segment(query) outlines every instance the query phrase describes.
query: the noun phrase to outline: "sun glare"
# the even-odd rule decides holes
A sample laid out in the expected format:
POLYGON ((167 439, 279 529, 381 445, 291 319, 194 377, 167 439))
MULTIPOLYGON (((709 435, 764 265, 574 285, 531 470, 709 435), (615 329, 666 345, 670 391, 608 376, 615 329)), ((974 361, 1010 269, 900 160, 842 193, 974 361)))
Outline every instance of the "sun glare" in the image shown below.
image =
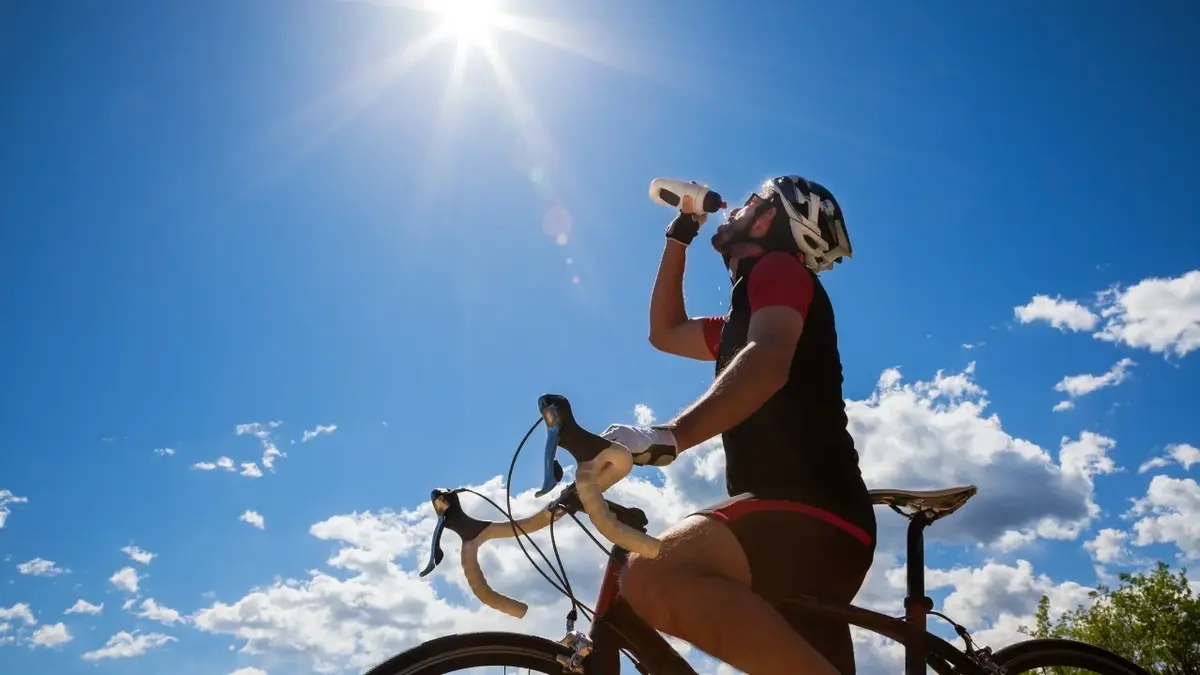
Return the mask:
POLYGON ((462 42, 473 43, 481 43, 487 40, 500 15, 498 4, 495 0, 435 0, 435 11, 441 14, 444 27, 462 42))

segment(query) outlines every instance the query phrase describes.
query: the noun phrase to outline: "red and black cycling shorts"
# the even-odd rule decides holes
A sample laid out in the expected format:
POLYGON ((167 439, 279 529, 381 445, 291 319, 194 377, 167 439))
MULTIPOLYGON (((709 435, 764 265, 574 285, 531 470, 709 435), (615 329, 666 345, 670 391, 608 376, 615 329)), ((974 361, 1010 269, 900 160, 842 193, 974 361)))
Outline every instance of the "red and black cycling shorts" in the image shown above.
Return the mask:
POLYGON ((794 501, 758 499, 753 494, 745 493, 697 512, 724 522, 736 536, 748 560, 752 577, 752 590, 776 606, 798 632, 844 675, 853 675, 855 670, 853 646, 848 624, 787 607, 786 600, 806 595, 837 605, 849 605, 862 585, 874 556, 875 544, 873 533, 834 513, 794 501))

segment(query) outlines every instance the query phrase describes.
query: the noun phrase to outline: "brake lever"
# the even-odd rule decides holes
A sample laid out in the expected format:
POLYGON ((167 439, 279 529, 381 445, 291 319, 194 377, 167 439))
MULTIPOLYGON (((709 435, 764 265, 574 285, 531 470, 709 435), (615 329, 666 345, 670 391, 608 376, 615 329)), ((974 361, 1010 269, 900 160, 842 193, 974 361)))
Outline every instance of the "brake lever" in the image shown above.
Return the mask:
POLYGON ((547 438, 544 456, 544 479, 542 487, 534 496, 542 497, 556 486, 563 476, 562 468, 555 458, 556 451, 560 447, 569 452, 578 464, 589 462, 610 446, 610 442, 583 429, 575 419, 569 402, 565 396, 554 394, 545 394, 538 398, 539 411, 547 427, 547 438))
POLYGON ((449 529, 459 535, 463 542, 474 541, 490 524, 468 516, 462 509, 457 490, 434 489, 431 493, 431 500, 438 517, 432 538, 430 556, 426 566, 418 575, 422 578, 432 572, 445 556, 440 545, 442 535, 445 529, 449 529))
POLYGON ((542 486, 534 495, 539 498, 550 492, 563 478, 564 470, 555 457, 558 447, 558 443, 562 424, 554 413, 548 414, 546 409, 542 408, 541 413, 547 428, 547 434, 543 457, 544 476, 542 486))

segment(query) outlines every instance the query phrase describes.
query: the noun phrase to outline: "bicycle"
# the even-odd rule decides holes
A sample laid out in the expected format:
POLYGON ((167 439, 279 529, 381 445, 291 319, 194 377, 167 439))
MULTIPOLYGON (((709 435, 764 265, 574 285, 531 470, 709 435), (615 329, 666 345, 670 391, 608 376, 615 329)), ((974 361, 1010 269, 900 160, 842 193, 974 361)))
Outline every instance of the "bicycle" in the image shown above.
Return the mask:
MULTIPOLYGON (((560 447, 576 460, 576 479, 542 510, 519 521, 511 517, 511 490, 508 494, 508 521, 483 521, 464 513, 458 495, 468 489, 434 490, 431 497, 438 520, 433 534, 429 562, 420 575, 425 577, 442 561, 441 536, 447 528, 462 538, 461 563, 470 588, 484 604, 521 619, 528 606, 489 587, 478 562, 478 547, 492 539, 526 536, 547 527, 561 568, 552 524, 567 515, 583 527, 576 514, 586 512, 596 529, 613 544, 594 610, 575 599, 563 568, 560 587, 543 572, 543 576, 572 601, 565 637, 559 641, 519 633, 489 632, 454 634, 434 639, 396 655, 364 675, 437 675, 461 669, 492 666, 566 675, 619 675, 622 652, 643 675, 697 675, 694 669, 659 633, 644 623, 618 595, 618 577, 629 551, 652 557, 658 555, 659 541, 647 533, 648 519, 643 511, 604 499, 603 492, 626 476, 634 466, 629 451, 579 427, 567 398, 556 394, 539 397, 540 418, 525 435, 510 465, 508 485, 521 447, 541 422, 547 424, 543 485, 535 495, 542 498, 561 482, 564 471, 554 456, 560 447), (579 610, 591 618, 590 634, 574 630, 579 610)), ((838 606, 809 597, 792 598, 787 604, 846 621, 905 645, 905 675, 920 675, 927 666, 940 675, 1005 675, 1041 668, 1084 669, 1102 675, 1148 675, 1142 668, 1108 651, 1081 642, 1059 639, 1030 639, 996 651, 976 645, 965 628, 935 610, 931 599, 925 596, 924 529, 955 512, 978 492, 974 485, 933 491, 871 490, 873 503, 887 506, 908 520, 906 593, 903 617, 894 617, 850 605, 838 606), (946 620, 966 645, 960 650, 926 629, 930 615, 946 620)), ((486 497, 475 492, 501 511, 506 511, 486 497)), ((531 563, 538 565, 521 544, 531 563)))

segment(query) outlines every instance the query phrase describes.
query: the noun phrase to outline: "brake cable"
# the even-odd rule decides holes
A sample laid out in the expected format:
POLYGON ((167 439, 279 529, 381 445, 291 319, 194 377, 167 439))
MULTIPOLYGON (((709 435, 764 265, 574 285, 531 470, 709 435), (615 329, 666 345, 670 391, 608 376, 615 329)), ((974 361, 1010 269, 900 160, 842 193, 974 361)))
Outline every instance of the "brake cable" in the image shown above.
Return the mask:
MULTIPOLYGON (((483 497, 504 514, 513 528, 516 541, 526 559, 553 588, 571 601, 572 608, 567 620, 574 622, 576 610, 580 610, 590 620, 594 613, 590 607, 575 597, 557 545, 554 528, 557 519, 551 513, 550 533, 551 547, 558 565, 558 570, 554 570, 554 565, 530 535, 518 524, 512 514, 512 501, 511 486, 516 463, 525 444, 538 426, 545 421, 540 415, 519 442, 513 455, 505 480, 505 500, 507 509, 502 509, 490 499, 483 497), (521 541, 521 534, 527 539, 530 545, 547 564, 554 579, 542 569, 521 541)), ((593 542, 607 555, 612 555, 579 519, 575 513, 568 513, 572 518, 584 531, 593 542)))

